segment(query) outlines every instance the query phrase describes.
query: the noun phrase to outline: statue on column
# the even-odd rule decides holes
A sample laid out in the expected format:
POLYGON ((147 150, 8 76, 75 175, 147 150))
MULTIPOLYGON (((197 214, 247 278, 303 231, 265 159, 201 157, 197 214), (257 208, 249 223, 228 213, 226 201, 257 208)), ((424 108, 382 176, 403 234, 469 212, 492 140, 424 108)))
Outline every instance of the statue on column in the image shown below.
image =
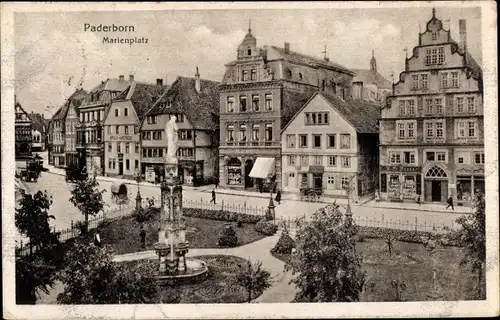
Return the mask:
POLYGON ((166 164, 177 164, 177 159, 176 155, 178 147, 178 128, 176 122, 176 117, 173 115, 166 125, 165 132, 166 130, 167 143, 166 164))

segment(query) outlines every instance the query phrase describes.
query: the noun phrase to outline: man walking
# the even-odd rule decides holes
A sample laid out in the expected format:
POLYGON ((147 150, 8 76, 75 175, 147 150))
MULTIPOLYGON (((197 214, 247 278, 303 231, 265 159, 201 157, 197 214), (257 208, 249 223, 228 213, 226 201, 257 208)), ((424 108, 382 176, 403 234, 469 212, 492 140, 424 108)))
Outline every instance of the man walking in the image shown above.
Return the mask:
POLYGON ((447 210, 451 205, 452 210, 454 210, 453 202, 453 198, 450 196, 447 201, 448 204, 446 208, 447 210))
POLYGON ((212 203, 216 204, 216 198, 215 187, 212 191, 212 198, 210 202, 210 203, 214 202, 212 203))

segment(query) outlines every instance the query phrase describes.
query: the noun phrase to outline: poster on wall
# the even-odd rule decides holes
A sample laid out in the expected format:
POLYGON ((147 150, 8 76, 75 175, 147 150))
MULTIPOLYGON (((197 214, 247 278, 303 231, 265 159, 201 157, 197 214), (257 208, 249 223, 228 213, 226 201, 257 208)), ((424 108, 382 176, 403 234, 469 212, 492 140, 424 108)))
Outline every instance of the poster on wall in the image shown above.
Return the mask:
POLYGON ((146 181, 153 183, 155 182, 155 177, 156 175, 153 167, 148 167, 146 168, 145 177, 146 181))

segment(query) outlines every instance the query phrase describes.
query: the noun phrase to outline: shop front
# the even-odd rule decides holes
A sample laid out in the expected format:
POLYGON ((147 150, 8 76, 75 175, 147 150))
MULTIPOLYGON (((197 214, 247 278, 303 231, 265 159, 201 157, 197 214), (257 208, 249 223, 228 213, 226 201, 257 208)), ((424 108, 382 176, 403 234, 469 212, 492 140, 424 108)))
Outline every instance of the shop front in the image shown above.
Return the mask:
POLYGON ((237 158, 230 158, 226 163, 226 176, 227 178, 226 183, 229 187, 240 186, 242 185, 242 166, 241 161, 237 158))
POLYGON ((178 164, 178 174, 180 181, 181 184, 188 185, 192 186, 194 182, 195 172, 195 162, 192 160, 180 160, 178 164))
POLYGON ((411 200, 415 201, 421 193, 421 167, 413 166, 381 166, 381 179, 380 177, 381 194, 385 200, 402 201, 407 200, 411 200))
POLYGON ((456 172, 457 190, 457 204, 472 204, 474 200, 475 195, 480 192, 484 194, 485 190, 484 170, 460 169, 459 168, 456 172))

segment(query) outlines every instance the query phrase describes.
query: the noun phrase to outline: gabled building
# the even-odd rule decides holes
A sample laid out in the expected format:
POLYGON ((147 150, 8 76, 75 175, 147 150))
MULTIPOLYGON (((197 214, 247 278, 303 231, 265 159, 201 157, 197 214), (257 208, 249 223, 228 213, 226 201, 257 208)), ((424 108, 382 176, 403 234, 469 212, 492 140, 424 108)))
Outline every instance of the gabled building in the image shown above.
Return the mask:
POLYGON ((140 136, 139 131, 141 122, 147 111, 158 99, 166 89, 161 79, 158 79, 156 84, 151 84, 139 82, 131 79, 129 86, 113 100, 110 107, 105 115, 104 126, 104 154, 105 176, 117 176, 129 179, 133 179, 140 170, 140 136))
POLYGON ((374 191, 378 177, 378 128, 377 124, 380 108, 377 104, 364 102, 350 98, 343 99, 336 95, 318 92, 294 115, 282 132, 282 151, 283 167, 282 172, 283 192, 298 193, 303 189, 313 189, 322 195, 336 197, 347 197, 346 187, 355 188, 350 197, 355 201, 359 197, 374 191))
POLYGON ((475 193, 480 191, 484 192, 484 138, 482 70, 467 50, 465 20, 459 20, 460 42, 453 41, 449 30, 444 29, 443 22, 436 17, 434 8, 431 19, 427 22, 425 31, 418 34, 418 45, 413 49, 411 57, 406 58, 404 71, 400 74, 399 81, 394 85, 392 94, 388 99, 388 105, 382 112, 382 118, 380 122, 380 194, 382 199, 397 201, 414 201, 417 197, 426 202, 445 202, 450 196, 460 204, 470 204, 475 193))
POLYGON ((353 99, 375 102, 383 105, 387 96, 392 93, 392 83, 383 76, 378 70, 374 51, 372 51, 372 57, 370 61, 370 69, 350 69, 356 74, 353 80, 352 87, 353 85, 352 95, 353 99))
POLYGON ((64 151, 65 143, 65 136, 64 138, 65 131, 65 127, 64 123, 65 117, 69 106, 67 100, 56 112, 51 119, 51 132, 52 136, 51 147, 51 153, 52 161, 48 160, 51 164, 58 168, 66 166, 65 157, 65 149, 64 151))
POLYGON ((77 146, 78 156, 90 172, 101 175, 105 172, 103 139, 104 135, 103 123, 112 101, 115 98, 134 81, 133 75, 130 75, 128 81, 121 74, 118 79, 114 78, 104 81, 89 92, 87 98, 78 109, 79 117, 80 118, 76 128, 77 136, 77 146))
POLYGON ((322 59, 291 51, 289 43, 285 43, 284 48, 273 46, 257 47, 257 41, 250 28, 238 48, 236 60, 226 64, 226 71, 219 89, 220 95, 220 133, 219 166, 220 186, 237 189, 264 190, 266 185, 281 187, 281 131, 295 114, 315 92, 320 91, 343 97, 351 95, 351 84, 354 73, 340 65, 332 62, 326 57, 322 59))
POLYGON ((164 177, 163 163, 167 150, 167 141, 165 133, 166 124, 172 116, 176 116, 178 129, 178 149, 177 153, 179 178, 182 184, 191 185, 198 185, 214 182, 218 174, 219 110, 219 94, 217 88, 219 82, 201 79, 197 68, 195 78, 183 77, 178 77, 161 97, 151 108, 147 113, 142 123, 141 129, 142 165, 141 171, 148 181, 161 181, 164 177))
POLYGON ((29 116, 32 122, 32 151, 45 151, 46 149, 47 131, 48 133, 47 123, 45 118, 43 114, 36 113, 32 112, 29 116))
POLYGON ((81 105, 87 97, 87 93, 84 89, 79 89, 67 100, 68 107, 64 122, 65 128, 65 161, 66 165, 72 167, 81 168, 87 164, 82 162, 78 155, 76 147, 77 141, 76 128, 79 123, 79 117, 78 112, 81 105))
POLYGON ((32 153, 32 121, 28 114, 17 100, 17 96, 15 96, 15 157, 18 158, 29 157, 32 153))

